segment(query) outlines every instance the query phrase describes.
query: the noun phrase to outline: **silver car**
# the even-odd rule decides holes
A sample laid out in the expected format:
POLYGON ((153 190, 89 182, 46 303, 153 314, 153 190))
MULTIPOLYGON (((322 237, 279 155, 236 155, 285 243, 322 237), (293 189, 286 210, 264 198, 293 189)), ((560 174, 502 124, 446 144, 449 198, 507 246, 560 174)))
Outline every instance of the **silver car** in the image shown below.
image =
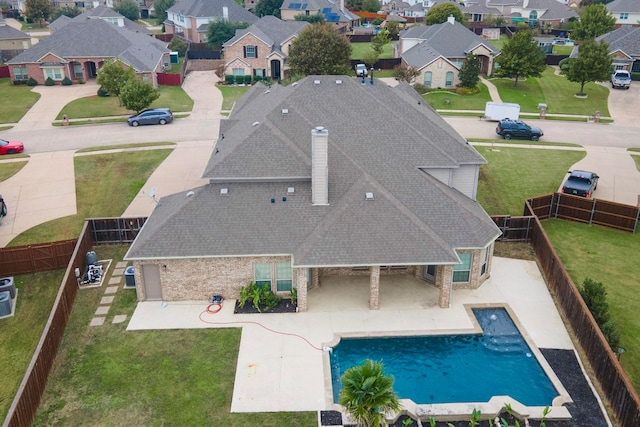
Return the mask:
POLYGON ((173 115, 169 108, 156 108, 142 111, 138 114, 130 116, 128 119, 128 125, 136 127, 139 125, 143 125, 158 124, 163 125, 169 123, 173 121, 173 115))

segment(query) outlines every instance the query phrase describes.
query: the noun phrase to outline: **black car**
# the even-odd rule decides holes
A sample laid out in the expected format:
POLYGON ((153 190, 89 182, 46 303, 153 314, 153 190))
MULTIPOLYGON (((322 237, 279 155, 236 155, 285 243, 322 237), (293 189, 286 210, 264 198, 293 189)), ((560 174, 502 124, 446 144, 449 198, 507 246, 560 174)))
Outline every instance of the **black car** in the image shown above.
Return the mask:
POLYGON ((496 134, 503 136, 505 140, 509 140, 513 138, 522 139, 529 139, 533 141, 538 141, 541 136, 543 136, 543 132, 540 128, 527 125, 527 124, 520 120, 501 119, 496 129, 496 134))
POLYGON ((562 190, 563 193, 575 195, 588 198, 592 197, 593 193, 597 188, 599 176, 593 172, 580 170, 576 170, 572 171, 569 171, 569 176, 563 185, 562 190))
POLYGON ((173 115, 169 108, 156 108, 142 111, 138 114, 130 116, 128 119, 128 125, 136 127, 139 125, 158 124, 163 125, 169 123, 173 121, 173 115))

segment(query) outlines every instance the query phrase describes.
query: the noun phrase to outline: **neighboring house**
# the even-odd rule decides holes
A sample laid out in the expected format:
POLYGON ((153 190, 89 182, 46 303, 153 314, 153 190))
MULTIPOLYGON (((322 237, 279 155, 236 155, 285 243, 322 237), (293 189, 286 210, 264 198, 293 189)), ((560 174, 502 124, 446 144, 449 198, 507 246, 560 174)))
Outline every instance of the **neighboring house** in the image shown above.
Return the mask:
POLYGON ((324 17, 325 22, 333 24, 336 29, 342 33, 350 31, 359 24, 360 17, 351 12, 345 7, 344 0, 284 0, 280 9, 282 20, 293 21, 297 15, 311 15, 320 14, 324 17))
POLYGON ((284 77, 288 69, 287 58, 290 46, 298 35, 310 23, 302 21, 283 21, 273 16, 269 15, 262 18, 248 28, 236 30, 236 35, 231 39, 223 44, 225 63, 225 75, 250 75, 254 77, 270 77, 277 81, 284 77))
POLYGON ((98 69, 107 61, 113 58, 117 58, 134 69, 137 75, 155 87, 157 83, 157 73, 170 63, 169 50, 163 42, 147 35, 129 30, 101 19, 86 19, 77 21, 73 19, 52 34, 8 62, 12 80, 26 80, 31 77, 42 85, 49 76, 59 84, 66 76, 73 81, 81 80, 86 81, 96 77, 98 69))
POLYGON ((615 0, 610 3, 606 4, 606 6, 612 16, 616 18, 616 26, 629 25, 638 25, 640 22, 640 1, 636 0, 615 0))
POLYGON ((345 286, 355 286, 348 278, 357 275, 369 278, 369 309, 378 309, 381 290, 395 287, 392 275, 404 275, 440 290, 438 301, 426 299, 428 292, 414 295, 428 305, 450 306, 454 289, 479 287, 490 275, 494 242, 501 232, 476 200, 479 167, 487 161, 406 83, 393 87, 374 79, 373 84, 348 76, 309 76, 289 86, 256 84, 237 102, 228 120, 222 120, 219 139, 203 173, 209 184, 160 199, 124 258, 133 262, 139 300, 206 301, 215 293, 229 299, 238 298, 240 289, 253 281, 285 297, 296 288, 299 311, 306 311, 310 303, 307 290, 321 285, 326 276, 342 276, 345 286))
POLYGON ((153 32, 147 29, 147 28, 132 21, 122 15, 107 7, 100 5, 88 10, 73 18, 62 15, 50 24, 49 28, 52 33, 61 28, 70 22, 79 22, 99 19, 104 21, 127 29, 131 31, 152 36, 153 32))
POLYGON ((6 62, 25 50, 31 47, 31 37, 27 34, 14 28, 7 24, 0 14, 0 63, 6 62))
MULTIPOLYGON (((634 27, 626 25, 596 38, 598 42, 604 40, 609 46, 609 54, 613 60, 613 65, 616 70, 627 70, 633 72, 640 73, 640 27, 634 27)), ((572 53, 572 57, 577 55, 578 47, 576 47, 572 53)))
POLYGON ((245 9, 233 0, 180 0, 167 10, 167 19, 164 23, 165 27, 165 32, 169 34, 175 34, 189 41, 197 43, 203 43, 207 41, 206 38, 209 23, 223 20, 236 23, 238 22, 255 23, 259 18, 245 9))
POLYGON ((578 15, 574 9, 565 2, 554 0, 468 0, 462 10, 470 22, 479 22, 484 21, 489 17, 503 17, 506 21, 514 23, 521 22, 525 22, 534 27, 538 27, 559 28, 562 23, 566 22, 571 18, 577 18, 578 15))
POLYGON ((415 67, 420 73, 415 82, 420 83, 428 87, 455 87, 459 82, 458 74, 468 53, 476 54, 481 62, 481 73, 490 76, 494 68, 494 60, 500 51, 490 43, 450 17, 448 22, 427 26, 415 26, 401 32, 398 47, 398 51, 402 60, 406 65, 415 67))

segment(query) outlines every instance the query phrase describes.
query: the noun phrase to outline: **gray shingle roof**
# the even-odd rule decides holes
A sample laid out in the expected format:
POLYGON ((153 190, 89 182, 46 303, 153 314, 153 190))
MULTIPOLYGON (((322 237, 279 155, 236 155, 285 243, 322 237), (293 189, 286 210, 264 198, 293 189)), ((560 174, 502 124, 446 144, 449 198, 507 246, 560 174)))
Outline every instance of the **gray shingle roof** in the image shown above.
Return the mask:
POLYGON ((70 18, 62 15, 53 22, 50 26, 55 31, 61 28, 71 22, 81 22, 90 19, 98 19, 119 18, 123 20, 124 26, 131 31, 143 33, 151 36, 153 33, 145 27, 130 20, 122 15, 107 7, 102 5, 100 5, 94 8, 89 9, 74 18, 70 18))
POLYGON ((63 59, 70 60, 77 58, 96 57, 119 58, 139 72, 147 72, 154 71, 161 60, 163 54, 169 52, 165 43, 147 35, 131 31, 100 19, 93 19, 80 21, 71 21, 51 35, 9 61, 10 64, 33 63, 38 62, 46 53, 51 53, 63 59))
POLYGON ((526 9, 542 10, 545 12, 538 15, 538 20, 544 21, 549 20, 566 19, 579 16, 577 12, 566 5, 556 0, 529 0, 526 6, 526 9))
POLYGON ((635 12, 635 13, 640 12, 640 2, 636 0, 615 0, 605 5, 609 11, 617 13, 622 12, 630 13, 635 12))
POLYGON ((187 17, 202 18, 211 18, 211 20, 221 19, 223 16, 223 7, 227 7, 228 13, 229 21, 234 22, 247 22, 251 23, 256 22, 259 18, 255 15, 245 9, 233 0, 180 0, 167 10, 170 12, 177 13, 187 17))
POLYGON ((627 26, 623 26, 596 38, 599 43, 602 40, 609 44, 609 52, 613 52, 619 50, 632 57, 636 58, 640 58, 640 27, 627 26))
POLYGON ((483 158, 407 85, 392 88, 381 83, 361 85, 360 80, 345 76, 310 76, 291 86, 275 85, 268 90, 262 84, 252 87, 221 126, 221 137, 203 175, 212 183, 197 189, 191 198, 181 193, 162 198, 127 254, 127 259, 261 255, 292 255, 294 267, 387 264, 457 263, 455 248, 483 248, 499 235, 499 231, 481 207, 476 202, 424 172, 421 168, 436 167, 454 168, 485 163, 483 158), (329 131, 329 206, 311 205, 311 129, 322 125, 329 131), (365 201, 365 192, 374 193, 374 201, 365 201), (228 188, 228 195, 220 195, 220 188, 228 188), (287 194, 288 187, 295 187, 294 194, 287 194))
POLYGON ((296 35, 310 23, 299 21, 283 21, 271 15, 268 15, 261 18, 246 29, 237 29, 234 37, 222 45, 224 47, 231 46, 241 39, 247 34, 252 34, 270 46, 272 52, 279 51, 282 43, 287 40, 296 35))
POLYGON ((21 40, 23 39, 30 40, 31 37, 27 34, 14 28, 9 25, 7 25, 5 21, 0 17, 0 40, 21 40))
POLYGON ((284 0, 281 5, 281 9, 290 10, 299 10, 301 15, 308 11, 319 11, 324 17, 327 22, 347 22, 361 19, 358 16, 350 12, 346 7, 341 10, 339 0, 284 0))

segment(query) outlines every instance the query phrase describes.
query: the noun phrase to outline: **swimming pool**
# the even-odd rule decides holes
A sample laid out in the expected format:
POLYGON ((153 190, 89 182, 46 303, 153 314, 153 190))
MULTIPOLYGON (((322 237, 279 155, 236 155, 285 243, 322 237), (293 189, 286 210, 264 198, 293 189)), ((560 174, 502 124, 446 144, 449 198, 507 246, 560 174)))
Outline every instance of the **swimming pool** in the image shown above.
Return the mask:
POLYGON ((363 338, 344 338, 331 350, 330 361, 334 403, 338 401, 341 386, 340 377, 349 367, 357 365, 367 358, 384 363, 385 373, 394 377, 394 389, 401 399, 411 399, 417 404, 459 403, 468 402, 487 402, 494 396, 509 396, 527 406, 549 406, 558 393, 504 308, 473 309, 473 313, 482 329, 482 334, 363 338))

